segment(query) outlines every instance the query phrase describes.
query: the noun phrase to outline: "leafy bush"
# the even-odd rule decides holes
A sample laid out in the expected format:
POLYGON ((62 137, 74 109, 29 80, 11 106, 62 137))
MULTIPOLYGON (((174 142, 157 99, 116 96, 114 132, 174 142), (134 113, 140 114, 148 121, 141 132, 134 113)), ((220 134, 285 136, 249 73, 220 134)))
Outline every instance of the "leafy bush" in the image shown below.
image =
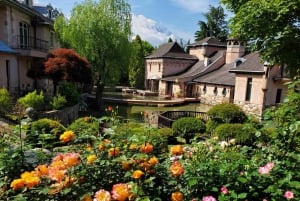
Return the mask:
POLYGON ((216 127, 218 127, 218 125, 223 124, 219 122, 211 119, 207 121, 206 126, 206 132, 208 135, 212 135, 216 127))
POLYGON ((67 101, 67 105, 70 106, 77 104, 79 100, 79 96, 80 96, 79 92, 75 86, 71 83, 66 82, 59 84, 59 93, 60 95, 65 97, 67 101))
POLYGON ((50 103, 52 107, 52 109, 56 109, 55 110, 63 108, 67 102, 66 98, 63 96, 59 95, 54 97, 53 98, 50 103))
POLYGON ((230 103, 223 103, 214 106, 208 110, 207 115, 209 115, 211 119, 212 119, 217 122, 224 123, 244 123, 247 119, 247 117, 245 113, 241 108, 234 104, 230 103))
POLYGON ((81 117, 76 120, 71 124, 68 126, 67 130, 71 130, 75 133, 77 142, 86 141, 86 140, 88 141, 92 140, 93 136, 95 137, 96 136, 99 134, 99 121, 97 118, 93 117, 81 117))
POLYGON ((6 88, 2 88, 1 90, 0 88, 0 114, 4 114, 10 111, 12 107, 12 100, 9 93, 6 88))
POLYGON ((177 120, 172 124, 173 134, 183 138, 187 140, 185 141, 189 142, 190 139, 194 137, 196 133, 204 133, 206 129, 206 126, 203 120, 198 118, 192 117, 184 117, 177 120))
POLYGON ((46 118, 45 118, 32 122, 29 128, 30 128, 27 133, 25 139, 27 143, 35 144, 37 147, 52 148, 58 145, 58 141, 59 135, 61 135, 65 130, 65 128, 60 122, 46 118))
POLYGON ((218 126, 215 130, 214 135, 218 137, 221 140, 230 141, 231 139, 235 139, 235 141, 239 144, 248 145, 252 145, 255 140, 255 134, 256 130, 252 125, 248 124, 230 124, 226 123, 218 126))
POLYGON ((27 107, 25 108, 31 107, 38 111, 42 109, 44 104, 44 96, 42 91, 38 94, 36 90, 32 92, 31 92, 20 98, 19 98, 17 102, 21 104, 22 106, 27 107))

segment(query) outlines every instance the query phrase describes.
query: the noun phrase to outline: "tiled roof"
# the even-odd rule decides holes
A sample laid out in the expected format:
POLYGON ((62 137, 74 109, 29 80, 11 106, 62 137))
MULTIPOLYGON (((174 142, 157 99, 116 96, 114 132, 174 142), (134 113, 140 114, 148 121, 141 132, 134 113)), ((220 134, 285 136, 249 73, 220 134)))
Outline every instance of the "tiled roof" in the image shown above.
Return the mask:
POLYGON ((231 70, 230 68, 230 72, 237 73, 264 73, 264 65, 262 60, 260 57, 259 52, 253 52, 243 57, 243 62, 238 65, 238 62, 231 70))
POLYGON ((35 10, 41 14, 47 17, 48 16, 48 12, 49 12, 47 7, 45 6, 41 6, 35 5, 33 6, 34 10, 35 10))
POLYGON ((152 54, 144 58, 148 59, 163 58, 186 59, 190 59, 197 60, 197 57, 188 54, 175 42, 172 42, 161 45, 153 54, 152 54))
MULTIPOLYGON (((192 77, 196 76, 200 76, 206 74, 219 68, 219 66, 215 66, 213 67, 210 65, 206 66, 204 65, 204 61, 202 60, 203 61, 199 61, 189 69, 185 72, 179 75, 175 76, 166 77, 161 80, 168 81, 175 81, 176 79, 192 77)), ((224 51, 217 51, 210 59, 212 63, 224 54, 224 51)))
POLYGON ((217 39, 213 37, 207 37, 199 41, 196 41, 195 43, 188 45, 191 47, 204 45, 211 46, 221 46, 226 47, 226 44, 222 43, 217 39))
POLYGON ((0 52, 9 53, 13 53, 11 54, 15 53, 17 53, 2 41, 0 39, 0 52))
POLYGON ((226 64, 221 67, 218 69, 209 73, 199 77, 193 80, 193 81, 201 83, 213 84, 220 85, 225 85, 234 86, 235 84, 235 74, 229 72, 229 70, 233 68, 234 64, 235 63, 229 63, 231 64, 226 64))

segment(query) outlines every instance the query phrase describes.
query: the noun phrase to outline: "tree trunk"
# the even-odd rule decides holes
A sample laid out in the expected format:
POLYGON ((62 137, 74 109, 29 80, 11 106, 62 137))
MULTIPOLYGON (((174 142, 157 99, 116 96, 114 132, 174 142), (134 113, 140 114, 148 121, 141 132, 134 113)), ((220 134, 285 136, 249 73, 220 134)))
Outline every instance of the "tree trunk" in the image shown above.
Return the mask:
POLYGON ((101 109, 101 108, 103 105, 103 98, 102 100, 104 88, 104 83, 100 81, 98 81, 96 85, 97 89, 96 87, 96 101, 97 109, 98 107, 100 111, 101 109))

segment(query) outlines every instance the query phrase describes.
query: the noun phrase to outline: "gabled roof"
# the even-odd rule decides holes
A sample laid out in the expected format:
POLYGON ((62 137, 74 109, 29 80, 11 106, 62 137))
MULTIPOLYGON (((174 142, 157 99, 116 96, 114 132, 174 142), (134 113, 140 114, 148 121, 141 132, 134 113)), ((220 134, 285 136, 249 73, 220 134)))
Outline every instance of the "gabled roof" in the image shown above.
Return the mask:
POLYGON ((18 53, 16 52, 7 45, 2 41, 0 39, 0 52, 8 53, 13 54, 18 53))
POLYGON ((197 60, 197 57, 188 54, 181 48, 177 42, 170 42, 160 46, 154 53, 144 58, 149 59, 163 58, 182 59, 188 59, 197 60))
POLYGON ((264 72, 264 65, 260 56, 259 52, 254 52, 242 57, 243 61, 239 64, 239 60, 237 60, 235 64, 236 64, 231 70, 230 68, 230 72, 235 73, 248 73, 263 74, 264 72))
POLYGON ((204 75, 193 80, 194 81, 200 83, 212 84, 221 85, 234 86, 235 84, 235 74, 231 73, 229 73, 229 70, 233 68, 234 64, 235 63, 229 63, 231 64, 226 64, 222 66, 216 70, 204 75))
MULTIPOLYGON (((186 78, 190 77, 191 79, 196 76, 200 76, 208 73, 215 70, 221 66, 219 66, 213 65, 215 66, 209 65, 205 66, 203 60, 196 62, 191 68, 190 68, 185 72, 179 75, 175 76, 166 77, 161 80, 166 81, 176 81, 177 79, 186 78)), ((212 63, 221 57, 225 53, 223 52, 225 51, 221 50, 216 52, 215 53, 210 59, 212 63)))
POLYGON ((187 46, 191 47, 195 47, 204 45, 209 46, 220 46, 225 48, 226 46, 227 45, 221 42, 217 39, 214 37, 207 37, 199 41, 197 41, 194 43, 187 46))

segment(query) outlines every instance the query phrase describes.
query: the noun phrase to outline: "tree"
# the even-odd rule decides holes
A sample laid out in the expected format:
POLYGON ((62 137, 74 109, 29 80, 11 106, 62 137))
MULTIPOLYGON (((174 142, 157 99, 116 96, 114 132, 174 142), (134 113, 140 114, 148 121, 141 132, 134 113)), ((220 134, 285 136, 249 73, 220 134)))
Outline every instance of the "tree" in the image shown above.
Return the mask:
POLYGON ((129 70, 129 80, 130 84, 132 87, 143 88, 144 86, 144 77, 145 73, 144 58, 145 55, 144 54, 143 48, 142 41, 139 35, 138 34, 132 42, 132 56, 130 57, 129 70))
POLYGON ((130 55, 130 44, 129 39, 131 32, 131 13, 130 5, 123 0, 104 0, 98 1, 86 0, 73 8, 71 14, 70 19, 65 18, 61 18, 55 22, 54 26, 59 35, 60 40, 65 44, 68 44, 87 59, 91 63, 97 88, 96 95, 96 100, 99 106, 102 101, 102 95, 104 86, 118 82, 122 71, 127 68, 130 55))
POLYGON ((142 40, 142 44, 143 48, 144 56, 147 56, 151 54, 155 49, 151 44, 147 41, 142 40))
POLYGON ((234 12, 235 16, 230 20, 230 27, 232 31, 231 36, 232 37, 238 38, 249 42, 253 50, 259 50, 264 60, 272 64, 287 65, 289 71, 292 75, 299 74, 300 60, 299 54, 300 50, 300 1, 298 0, 285 1, 271 0, 267 1, 247 0, 222 0, 228 9, 234 12))
POLYGON ((91 84, 92 82, 91 68, 90 67, 88 61, 76 53, 73 49, 69 49, 60 48, 55 50, 50 54, 49 54, 47 59, 44 64, 44 70, 43 74, 53 80, 54 88, 54 94, 56 94, 57 88, 58 83, 63 80, 67 80, 67 81, 80 83, 87 84, 91 84))
POLYGON ((196 31, 195 34, 195 38, 196 40, 200 40, 206 37, 215 37, 222 42, 226 41, 228 34, 227 22, 225 20, 226 14, 224 13, 224 9, 220 6, 216 7, 210 6, 208 12, 204 14, 205 19, 206 17, 206 22, 204 21, 198 21, 198 24, 200 28, 200 30, 196 31))

